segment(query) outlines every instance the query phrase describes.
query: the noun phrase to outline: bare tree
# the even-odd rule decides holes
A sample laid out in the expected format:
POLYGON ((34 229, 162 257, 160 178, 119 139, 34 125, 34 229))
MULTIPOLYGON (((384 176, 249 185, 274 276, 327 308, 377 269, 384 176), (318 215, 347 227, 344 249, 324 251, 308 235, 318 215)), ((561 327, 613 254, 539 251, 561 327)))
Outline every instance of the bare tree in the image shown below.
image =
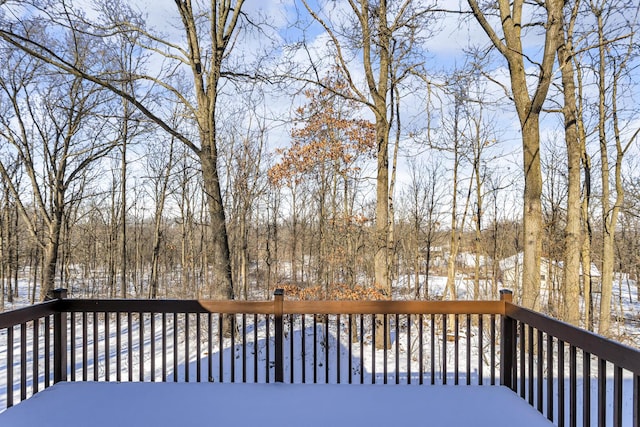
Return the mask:
POLYGON ((246 102, 228 109, 229 118, 226 125, 223 129, 221 139, 227 144, 225 161, 227 172, 227 197, 231 200, 227 203, 231 218, 229 224, 232 253, 234 280, 237 290, 236 294, 241 295, 243 299, 249 299, 250 269, 251 254, 257 257, 256 251, 250 238, 250 233, 258 199, 264 192, 266 184, 264 166, 266 153, 267 124, 265 118, 261 117, 260 106, 261 96, 248 95, 246 102))
MULTIPOLYGON (((0 118, 0 137, 6 141, 6 149, 11 150, 17 154, 17 160, 29 178, 31 191, 30 197, 40 219, 44 222, 45 232, 41 234, 39 225, 24 202, 24 194, 11 179, 8 166, 0 161, 0 174, 9 184, 9 190, 16 199, 20 213, 30 232, 44 252, 43 282, 39 292, 42 300, 54 286, 63 222, 68 207, 82 198, 83 185, 78 185, 94 162, 108 153, 114 146, 114 141, 104 134, 104 126, 97 123, 90 124, 91 117, 105 101, 104 93, 95 86, 76 77, 46 71, 47 66, 19 51, 14 51, 3 58, 6 64, 11 64, 0 78, 0 89, 12 108, 11 115, 0 118), (44 168, 44 174, 38 173, 40 167, 44 168), (105 141, 96 145, 95 140, 105 141)), ((76 66, 83 66, 87 51, 92 48, 76 38, 77 44, 72 47, 76 66)))
MULTIPOLYGON (((332 73, 322 83, 330 89, 309 90, 305 93, 309 102, 297 110, 297 121, 302 125, 291 130, 293 141, 290 148, 280 150, 283 158, 269 170, 270 179, 275 182, 286 182, 292 189, 300 187, 302 180, 307 183, 317 203, 315 222, 317 226, 318 248, 316 259, 317 280, 325 286, 326 292, 334 280, 341 279, 337 273, 346 262, 337 234, 341 217, 348 218, 348 194, 358 170, 360 161, 374 150, 375 133, 373 124, 365 120, 357 118, 359 104, 334 93, 338 90, 347 91, 346 83, 338 74, 332 73), (344 197, 343 204, 339 203, 339 197, 344 197), (339 211, 346 204, 343 212, 339 211)), ((291 197, 298 197, 294 192, 291 197)))
POLYGON ((568 17, 562 12, 562 25, 557 28, 556 39, 557 56, 561 74, 563 97, 563 111, 568 171, 568 187, 566 211, 566 222, 564 234, 564 271, 562 291, 563 303, 562 317, 567 321, 578 326, 580 319, 579 299, 580 295, 580 259, 582 247, 581 208, 580 182, 581 178, 581 148, 583 143, 579 140, 575 78, 573 57, 574 53, 573 36, 581 0, 576 0, 568 17))
MULTIPOLYGON (((418 41, 429 29, 428 20, 432 17, 431 8, 411 0, 390 4, 385 0, 374 3, 367 0, 349 0, 346 13, 342 8, 313 8, 308 1, 302 0, 305 7, 314 20, 322 26, 328 36, 329 43, 340 71, 344 75, 354 99, 368 106, 375 119, 377 172, 376 179, 375 245, 374 266, 374 285, 387 294, 391 295, 390 268, 390 249, 394 243, 390 241, 389 212, 389 139, 391 123, 390 93, 393 88, 418 61, 412 55, 419 49, 418 41), (366 89, 361 88, 361 83, 356 77, 350 59, 353 55, 360 56, 366 89)), ((312 69, 317 70, 319 66, 312 57, 312 69)), ((316 83, 321 80, 316 75, 316 83)))
POLYGON ((438 163, 428 165, 412 159, 409 164, 410 181, 404 192, 404 197, 407 208, 410 232, 407 236, 412 258, 411 263, 414 276, 415 298, 429 298, 429 279, 434 247, 438 242, 438 232, 442 217, 442 201, 445 195, 444 187, 438 184, 443 179, 438 163), (422 272, 424 277, 420 279, 422 272))
POLYGON ((540 164, 540 140, 539 117, 550 86, 556 53, 556 35, 562 21, 562 0, 550 0, 543 3, 528 3, 523 0, 498 0, 497 5, 499 24, 492 25, 492 9, 483 10, 476 0, 467 0, 474 16, 490 39, 491 43, 507 62, 509 67, 510 87, 508 92, 512 98, 519 119, 522 134, 523 164, 525 179, 523 216, 524 222, 524 247, 522 304, 535 309, 539 308, 539 295, 542 219, 541 201, 542 183, 540 164), (542 27, 545 41, 540 60, 535 60, 526 54, 523 47, 523 37, 531 30, 542 27), (530 63, 537 69, 536 78, 532 86, 525 62, 530 63), (522 21, 529 17, 533 18, 533 22, 522 21))
POLYGON ((598 123, 598 137, 600 153, 600 168, 602 183, 601 205, 603 238, 602 257, 600 315, 598 332, 607 335, 610 331, 614 260, 614 245, 618 216, 623 205, 625 195, 622 174, 624 156, 640 133, 640 129, 626 129, 620 116, 621 110, 618 106, 623 97, 621 91, 624 80, 630 78, 628 64, 637 54, 637 45, 634 38, 635 24, 616 21, 622 18, 623 11, 638 14, 639 5, 613 4, 603 1, 592 1, 589 6, 596 20, 597 36, 597 51, 598 123), (613 161, 613 181, 611 175, 611 162, 613 161), (614 148, 613 153, 609 154, 611 144, 614 148), (608 41, 618 39, 618 43, 608 41), (607 133, 612 134, 612 142, 607 133), (618 19, 611 19, 614 15, 618 19))
POLYGON ((151 272, 149 280, 149 298, 157 298, 159 286, 159 274, 160 252, 161 245, 166 239, 162 228, 164 220, 163 217, 169 189, 169 184, 173 168, 175 164, 174 148, 175 138, 171 138, 169 146, 160 148, 152 146, 148 148, 153 151, 147 154, 147 168, 149 175, 148 179, 152 187, 150 195, 154 203, 155 208, 153 218, 154 227, 153 228, 151 260, 151 272))
MULTIPOLYGON (((451 199, 449 253, 447 263, 447 277, 446 288, 444 297, 448 294, 452 300, 457 298, 456 277, 456 264, 460 243, 461 236, 466 218, 469 199, 467 196, 464 211, 460 217, 458 208, 459 196, 460 173, 462 168, 462 160, 466 157, 464 150, 468 148, 464 143, 463 117, 465 104, 468 100, 467 89, 467 82, 461 75, 453 76, 452 87, 452 113, 451 122, 447 128, 444 139, 448 142, 439 148, 449 152, 453 155, 451 175, 451 199)), ((469 186, 469 197, 471 190, 471 180, 469 186)))
MULTIPOLYGON (((171 126, 161 105, 157 106, 149 99, 123 89, 120 80, 109 69, 84 67, 72 61, 54 45, 43 44, 23 30, 22 22, 5 23, 0 31, 0 36, 5 42, 70 74, 105 88, 133 105, 150 120, 195 153, 200 162, 210 220, 215 278, 215 296, 219 298, 233 298, 233 286, 228 238, 218 165, 218 140, 216 132, 216 108, 222 80, 226 77, 254 76, 253 72, 244 72, 237 67, 229 71, 224 68, 243 22, 256 26, 243 12, 244 0, 227 1, 213 0, 208 4, 194 3, 190 0, 176 0, 175 4, 181 32, 177 41, 165 35, 146 28, 144 19, 124 2, 95 3, 101 17, 93 22, 86 22, 84 14, 64 3, 48 5, 45 14, 51 25, 69 29, 74 35, 82 34, 108 41, 120 34, 131 37, 147 55, 156 56, 163 63, 158 74, 133 75, 133 79, 152 84, 168 92, 182 103, 197 131, 196 137, 171 126), (192 84, 188 92, 175 83, 175 75, 185 69, 189 71, 192 84)), ((22 3, 8 2, 3 7, 22 8, 22 3)), ((38 9, 39 5, 35 2, 27 7, 38 9)))
MULTIPOLYGON (((18 293, 18 286, 17 275, 19 256, 19 247, 18 243, 19 239, 18 218, 19 214, 15 198, 11 191, 10 186, 14 185, 19 188, 21 187, 19 173, 20 169, 17 160, 5 159, 0 161, 11 165, 8 174, 9 180, 3 178, 0 190, 1 199, 0 204, 0 311, 4 310, 5 304, 5 297, 7 302, 12 303, 14 299, 14 295, 18 293)), ((10 113, 6 111, 2 113, 9 115, 10 113)))
POLYGON ((544 228, 543 248, 547 261, 542 269, 543 279, 547 284, 547 309, 554 315, 561 316, 565 315, 560 296, 564 294, 563 281, 564 275, 558 267, 566 250, 566 244, 564 237, 567 221, 566 205, 568 198, 568 179, 565 167, 566 159, 563 147, 558 144, 561 138, 554 135, 545 146, 545 150, 542 156, 542 166, 545 176, 542 199, 544 228))

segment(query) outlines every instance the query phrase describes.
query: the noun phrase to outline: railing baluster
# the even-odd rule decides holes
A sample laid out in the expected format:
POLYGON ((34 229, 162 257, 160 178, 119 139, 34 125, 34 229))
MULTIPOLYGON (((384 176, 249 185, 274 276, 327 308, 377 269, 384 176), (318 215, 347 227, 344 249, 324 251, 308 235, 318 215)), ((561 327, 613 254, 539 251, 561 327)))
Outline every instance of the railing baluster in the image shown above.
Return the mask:
POLYGON ((495 352, 496 344, 496 317, 493 313, 490 316, 490 344, 489 342, 490 348, 490 384, 495 386, 496 382, 496 350, 495 352))
MULTIPOLYGON (((454 318, 454 385, 459 385, 459 315, 455 313, 454 318)), ((469 371, 469 367, 467 363, 467 376, 469 371)))
POLYGON ((208 311, 207 316, 207 380, 212 383, 214 379, 213 374, 213 324, 212 313, 208 311))
POLYGON ((569 347, 570 385, 570 418, 569 423, 571 427, 575 427, 577 424, 577 354, 575 345, 570 345, 569 347))
POLYGON ((614 366, 613 398, 613 425, 617 427, 621 427, 623 424, 622 410, 623 392, 623 387, 622 368, 618 366, 614 366))
POLYGON ((534 407, 534 385, 535 381, 534 372, 534 363, 535 359, 534 354, 535 348, 536 346, 534 340, 534 329, 531 325, 527 327, 528 335, 528 395, 528 400, 530 405, 534 407))
POLYGON ((541 413, 543 413, 543 376, 544 360, 543 349, 544 351, 543 342, 543 333, 541 330, 537 330, 537 374, 536 382, 537 388, 537 410, 541 413))
POLYGON ((242 382, 245 383, 247 382, 247 347, 246 324, 246 315, 247 314, 243 313, 241 319, 242 317, 242 382))
POLYGON ((340 378, 341 374, 340 370, 341 366, 340 367, 341 357, 340 353, 341 345, 341 321, 340 314, 337 314, 336 317, 336 383, 339 384, 341 383, 340 378))
POLYGON ((484 380, 483 377, 483 365, 484 345, 484 327, 483 322, 484 322, 482 313, 480 314, 478 320, 478 376, 479 374, 478 381, 478 385, 483 385, 484 380))
MULTIPOLYGON (((88 337, 87 318, 87 314, 84 310, 82 313, 82 381, 87 381, 88 377, 88 337)), ((130 364, 129 367, 130 370, 130 364)))
POLYGON ((265 337, 266 356, 265 361, 266 359, 266 383, 270 383, 270 325, 270 316, 266 314, 265 319, 265 331, 266 339, 265 337))
POLYGON ((105 381, 110 382, 110 323, 111 313, 105 311, 104 316, 104 347, 105 369, 105 381))
POLYGON ((306 328, 305 321, 306 315, 301 313, 301 362, 302 366, 301 371, 301 377, 302 375, 301 381, 303 384, 306 383, 306 356, 307 352, 306 347, 306 328))
MULTIPOLYGON (((39 330, 40 318, 33 320, 32 337, 32 394, 38 393, 39 389, 39 360, 40 356, 39 351, 39 330)), ((73 348, 73 343, 70 347, 73 348)), ((73 361, 71 365, 73 368, 73 361)))
POLYGON ((564 378, 565 366, 564 342, 561 340, 557 340, 558 352, 558 426, 563 427, 565 424, 565 382, 564 378))
POLYGON ((20 401, 27 399, 27 333, 27 323, 20 323, 20 352, 19 350, 20 357, 20 401))
POLYGON ((70 378, 72 382, 76 381, 76 344, 77 346, 76 339, 76 312, 71 312, 70 315, 70 320, 71 324, 70 329, 70 378))
POLYGON ((554 389, 553 385, 554 381, 554 373, 553 340, 553 336, 547 333, 547 419, 553 422, 554 420, 554 389))
POLYGON ((213 317, 210 311, 207 314, 207 382, 213 382, 213 317))
POLYGON ((329 382, 329 359, 330 347, 329 324, 329 315, 324 315, 324 340, 325 344, 324 348, 325 370, 325 383, 328 384, 329 382))
POLYGON ((185 382, 190 382, 190 321, 190 313, 186 312, 184 314, 184 359, 184 366, 185 382))
POLYGON ((317 357, 317 315, 313 315, 313 384, 317 384, 317 368, 318 364, 317 357))
POLYGON ((139 356, 139 381, 144 383, 145 373, 145 364, 144 351, 145 347, 144 330, 145 330, 144 325, 144 312, 138 313, 139 332, 138 336, 139 356))
POLYGON ((632 413, 633 421, 632 425, 636 426, 640 426, 640 375, 634 373, 633 378, 632 404, 633 408, 632 413))
POLYGON ((424 373, 423 350, 423 328, 424 330, 423 322, 424 318, 421 312, 418 317, 419 319, 419 325, 418 332, 419 336, 418 338, 419 342, 418 349, 419 364, 418 368, 419 372, 419 385, 423 385, 424 381, 423 379, 424 373))
POLYGON ((99 340, 98 316, 98 312, 92 312, 92 332, 93 336, 92 340, 93 360, 93 380, 98 382, 99 378, 99 346, 100 338, 99 340))
POLYGON ((223 321, 223 314, 219 312, 218 319, 218 341, 219 363, 219 382, 222 383, 224 382, 224 356, 223 358, 224 350, 224 344, 223 321))
MULTIPOLYGON (((6 396, 7 408, 12 407, 14 403, 13 394, 13 390, 14 358, 13 354, 14 344, 14 326, 7 327, 7 354, 6 363, 7 371, 6 396)), ((46 364, 46 377, 48 380, 49 372, 48 367, 46 364)))
POLYGON ((44 325, 45 329, 44 334, 45 358, 44 362, 45 364, 45 388, 49 387, 50 385, 51 369, 50 371, 51 348, 51 344, 50 339, 51 335, 50 320, 51 316, 46 316, 44 325))
POLYGON ((360 384, 364 384, 364 315, 360 313, 359 318, 359 343, 360 349, 359 347, 360 355, 360 384))
POLYGON ((119 383, 121 380, 121 376, 122 368, 121 364, 122 352, 122 336, 121 338, 122 333, 121 316, 122 316, 121 312, 116 312, 116 372, 116 379, 119 383))
POLYGON ((395 316, 395 339, 392 341, 395 342, 395 384, 399 384, 399 377, 400 373, 399 362, 400 356, 399 352, 400 344, 399 320, 399 316, 397 313, 395 316))
POLYGON ((583 396, 582 402, 583 414, 582 413, 584 427, 590 427, 591 423, 590 415, 591 405, 591 363, 591 355, 587 351, 583 350, 582 354, 583 374, 582 372, 583 380, 583 388, 582 392, 583 396))
MULTIPOLYGON (((201 375, 202 371, 201 364, 201 328, 202 330, 201 313, 195 313, 196 319, 196 382, 201 382, 201 375)), ((244 379, 243 382, 247 382, 244 379)), ((243 354, 244 357, 244 351, 243 354)), ((153 355, 152 358, 153 361, 153 355)))
POLYGON ((447 328, 447 315, 442 314, 442 320, 442 374, 441 372, 442 377, 442 381, 443 385, 447 385, 447 337, 448 333, 447 328))
POLYGON ((534 349, 533 334, 533 327, 522 323, 523 331, 526 331, 526 337, 523 332, 522 341, 527 347, 527 354, 522 354, 522 359, 527 361, 526 365, 527 369, 522 371, 522 376, 521 380, 524 388, 525 380, 525 374, 527 377, 526 386, 527 390, 526 392, 528 399, 529 405, 533 406, 533 387, 535 379, 533 375, 533 353, 534 349))
POLYGON ((226 321, 230 321, 230 365, 230 382, 233 383, 235 382, 235 362, 236 352, 235 345, 236 323, 236 319, 235 314, 229 314, 223 317, 223 323, 226 319, 226 321))
POLYGON ((348 314, 348 331, 347 335, 348 347, 348 384, 352 384, 352 370, 353 366, 352 362, 353 354, 352 349, 353 351, 353 314, 348 314))
POLYGON ((406 335, 407 339, 406 346, 406 353, 407 361, 406 359, 407 367, 407 384, 411 384, 412 368, 412 362, 411 358, 412 354, 411 347, 411 326, 412 322, 411 318, 412 314, 406 314, 406 322, 407 328, 406 335))
POLYGON ((167 382, 167 316, 165 312, 163 312, 161 317, 162 321, 162 378, 162 382, 167 382))
POLYGON ((156 313, 151 312, 150 315, 150 365, 151 383, 156 381, 156 321, 156 313))
POLYGON ((603 358, 598 358, 598 413, 598 426, 602 427, 606 426, 606 381, 607 377, 606 370, 606 362, 603 358))
MULTIPOLYGON (((522 366, 522 352, 520 351, 521 343, 523 343, 523 340, 520 335, 518 323, 515 321, 513 321, 513 326, 511 330, 511 358, 511 362, 509 365, 511 368, 512 390, 516 393, 518 393, 519 381, 519 365, 522 366)), ((522 387, 519 389, 522 390, 522 387)))
POLYGON ((133 325, 132 312, 127 312, 127 342, 128 348, 127 352, 128 370, 128 381, 131 382, 133 381, 133 329, 132 331, 133 325))
POLYGON ((179 332, 178 321, 178 313, 174 311, 173 316, 172 332, 173 336, 172 335, 173 341, 172 349, 173 357, 173 381, 177 383, 179 379, 178 376, 178 336, 179 332))
POLYGON ((389 328, 388 330, 389 322, 388 315, 384 314, 383 317, 383 383, 387 385, 388 365, 388 358, 387 349, 389 344, 388 340, 389 334, 389 328))
POLYGON ((371 343, 372 353, 372 361, 371 365, 372 379, 372 384, 375 384, 376 380, 376 371, 375 369, 376 365, 375 361, 376 357, 376 319, 375 315, 371 315, 371 322, 372 328, 371 337, 372 345, 371 343))
POLYGON ((518 322, 519 348, 519 355, 518 359, 520 366, 520 396, 524 399, 526 399, 526 369, 527 355, 526 348, 527 336, 525 333, 525 324, 522 322, 518 322))
POLYGON ((435 350, 435 315, 431 313, 430 320, 430 348, 431 352, 430 365, 430 379, 431 385, 435 385, 435 359, 436 355, 435 350))
POLYGON ((466 317, 466 371, 467 369, 466 376, 466 385, 471 385, 471 315, 467 314, 466 317))
POLYGON ((254 353, 254 363, 253 367, 254 371, 254 383, 258 383, 258 355, 259 351, 258 344, 258 329, 259 325, 258 320, 258 315, 254 313, 253 320, 253 333, 254 341, 253 345, 254 353))
POLYGON ((289 314, 289 356, 290 378, 290 383, 293 384, 294 382, 295 358, 294 339, 294 335, 295 327, 294 329, 295 318, 295 314, 289 314))

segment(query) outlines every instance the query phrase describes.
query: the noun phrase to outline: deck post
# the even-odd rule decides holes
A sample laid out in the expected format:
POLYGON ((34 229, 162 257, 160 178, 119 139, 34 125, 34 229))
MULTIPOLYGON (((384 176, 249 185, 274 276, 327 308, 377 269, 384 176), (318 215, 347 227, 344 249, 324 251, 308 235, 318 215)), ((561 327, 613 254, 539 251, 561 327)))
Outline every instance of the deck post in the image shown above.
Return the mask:
MULTIPOLYGON (((57 311, 54 315, 54 349, 53 353, 54 359, 54 383, 62 382, 67 380, 67 312, 57 311)), ((59 300, 67 298, 67 289, 60 288, 52 291, 53 298, 59 300)))
MULTIPOLYGON (((515 391, 516 385, 513 379, 513 372, 515 368, 514 360, 516 348, 516 343, 515 334, 516 328, 515 321, 504 313, 501 317, 501 353, 500 357, 501 375, 500 383, 515 391)), ((511 302, 513 293, 509 290, 503 289, 500 292, 500 300, 506 302, 511 302)))
POLYGON ((284 289, 276 289, 274 293, 274 309, 275 331, 275 382, 283 383, 283 335, 284 331, 283 324, 283 311, 284 289))

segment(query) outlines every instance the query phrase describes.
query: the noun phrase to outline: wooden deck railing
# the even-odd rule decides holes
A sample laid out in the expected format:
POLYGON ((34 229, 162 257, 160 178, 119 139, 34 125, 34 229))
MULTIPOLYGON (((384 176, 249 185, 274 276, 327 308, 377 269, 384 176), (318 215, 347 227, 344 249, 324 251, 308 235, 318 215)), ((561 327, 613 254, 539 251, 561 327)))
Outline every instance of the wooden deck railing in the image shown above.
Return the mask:
POLYGON ((512 304, 510 292, 502 292, 500 301, 286 301, 278 290, 271 301, 85 300, 66 299, 61 291, 55 300, 0 315, 0 411, 60 381, 151 381, 333 383, 506 385, 557 425, 639 426, 640 388, 640 352, 631 348, 512 304))

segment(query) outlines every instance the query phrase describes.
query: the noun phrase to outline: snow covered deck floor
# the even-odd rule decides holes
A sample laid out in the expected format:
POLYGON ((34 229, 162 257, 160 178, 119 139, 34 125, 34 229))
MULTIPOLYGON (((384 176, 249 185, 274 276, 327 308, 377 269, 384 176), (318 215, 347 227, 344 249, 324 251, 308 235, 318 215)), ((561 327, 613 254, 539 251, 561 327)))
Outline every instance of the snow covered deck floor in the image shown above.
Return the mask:
POLYGON ((78 383, 56 384, 0 414, 0 425, 16 427, 44 425, 52 427, 90 426, 97 427, 134 425, 155 426, 225 425, 240 426, 333 426, 356 425, 387 426, 400 425, 425 426, 505 426, 532 427, 553 425, 539 413, 506 387, 494 386, 430 386, 283 384, 156 383, 78 383))

